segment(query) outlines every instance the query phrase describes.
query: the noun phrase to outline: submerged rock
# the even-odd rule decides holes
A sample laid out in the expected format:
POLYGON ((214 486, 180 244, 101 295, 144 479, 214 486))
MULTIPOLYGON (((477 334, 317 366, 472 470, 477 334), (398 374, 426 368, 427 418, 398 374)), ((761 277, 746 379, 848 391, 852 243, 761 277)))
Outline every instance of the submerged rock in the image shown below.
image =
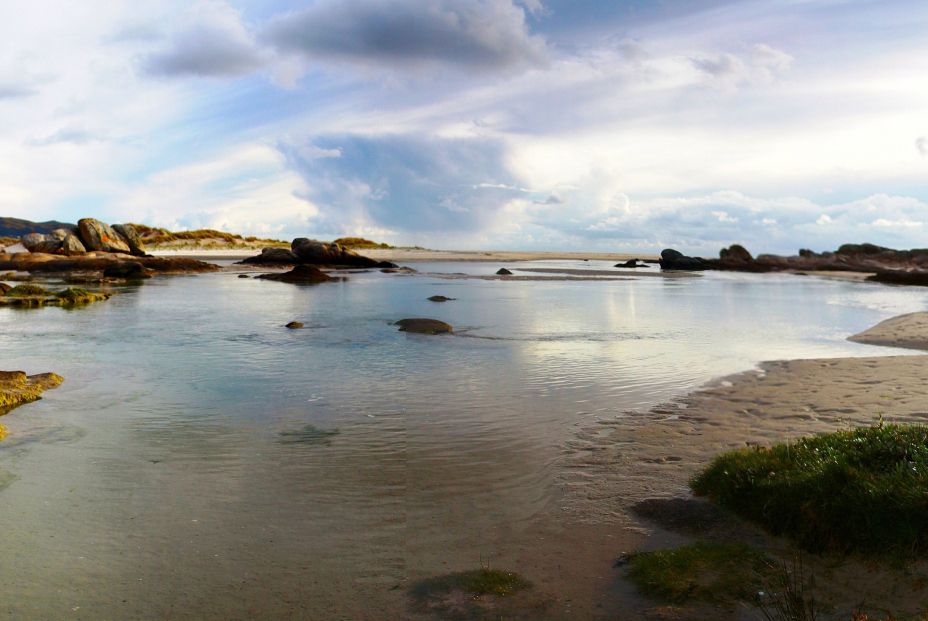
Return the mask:
POLYGON ((39 399, 45 390, 57 387, 63 382, 63 378, 53 373, 47 373, 29 376, 23 371, 0 371, 0 414, 4 414, 18 406, 39 399))
POLYGON ((441 302, 452 301, 457 298, 450 298, 445 296, 439 295, 429 296, 428 301, 435 302, 441 302))
POLYGON ((27 308, 33 308, 47 306, 74 306, 87 304, 108 299, 112 294, 101 292, 94 292, 79 288, 70 288, 56 292, 49 291, 38 285, 24 284, 8 289, 0 299, 0 306, 9 306, 27 308))
POLYGON ((119 278, 132 280, 150 278, 151 274, 145 268, 142 264, 134 261, 123 261, 107 267, 103 271, 104 277, 111 278, 119 278))
POLYGON ((621 263, 614 265, 614 267, 619 268, 645 268, 650 267, 643 263, 639 263, 639 259, 632 259, 621 263))
POLYGON ((498 275, 512 275, 511 271, 505 268, 501 268, 495 273, 498 275))
POLYGON ((78 221, 78 227, 80 239, 86 249, 94 251, 113 252, 131 254, 129 246, 115 230, 107 224, 92 218, 85 218, 78 221))
POLYGON ((304 323, 297 321, 292 321, 283 326, 289 329, 299 329, 304 327, 304 323))
POLYGON ((254 278, 297 284, 315 284, 337 280, 312 265, 298 265, 290 271, 283 273, 265 274, 259 275, 254 278))
POLYGON ((393 325, 399 326, 399 331, 409 332, 421 334, 435 335, 445 333, 453 333, 452 326, 439 320, 424 318, 409 318, 398 321, 393 325))
POLYGON ((418 272, 414 268, 408 267, 399 267, 397 268, 384 268, 380 270, 383 273, 398 273, 413 274, 418 272))

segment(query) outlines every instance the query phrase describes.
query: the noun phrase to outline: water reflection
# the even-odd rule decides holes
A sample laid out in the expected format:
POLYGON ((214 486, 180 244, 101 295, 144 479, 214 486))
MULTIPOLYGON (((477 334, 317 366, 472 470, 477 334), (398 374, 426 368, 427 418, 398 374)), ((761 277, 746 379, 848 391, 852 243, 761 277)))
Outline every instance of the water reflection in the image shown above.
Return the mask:
MULTIPOLYGON (((0 579, 13 618, 57 618, 78 606, 77 618, 247 618, 251 617, 372 618, 403 604, 394 586, 409 576, 444 572, 446 563, 476 563, 479 556, 528 544, 520 538, 538 517, 558 513, 561 449, 579 426, 665 401, 717 376, 743 370, 763 359, 874 354, 879 349, 846 342, 843 338, 895 313, 923 309, 925 291, 787 276, 714 274, 682 280, 647 279, 601 282, 511 282, 410 277, 372 272, 322 287, 305 288, 220 274, 159 279, 121 292, 108 302, 70 313, 51 308, 22 313, 0 310, 0 346, 4 368, 59 372, 67 381, 45 399, 4 418, 12 439, 0 446, 2 546, 13 562, 0 564, 0 579), (399 318, 429 316, 455 325, 461 336, 411 338, 391 324, 399 318), (458 299, 438 305, 426 300, 437 293, 458 299), (294 319, 310 328, 292 331, 281 327, 294 319)), ((435 264, 418 268, 492 275, 500 266, 493 264, 435 264)), ((553 267, 609 267, 563 262, 553 267)))

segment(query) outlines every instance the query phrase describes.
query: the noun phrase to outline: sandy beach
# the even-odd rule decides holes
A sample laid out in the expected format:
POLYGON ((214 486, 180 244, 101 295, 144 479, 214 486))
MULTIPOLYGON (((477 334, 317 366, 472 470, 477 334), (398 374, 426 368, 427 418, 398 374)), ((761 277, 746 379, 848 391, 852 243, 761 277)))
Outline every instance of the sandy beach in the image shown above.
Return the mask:
MULTIPOLYGON (((818 359, 765 362, 757 369, 716 380, 699 391, 641 414, 637 413, 585 430, 570 449, 573 471, 564 484, 575 497, 585 499, 582 511, 590 521, 607 521, 617 512, 631 516, 630 521, 644 527, 649 535, 644 549, 663 548, 699 538, 727 540, 732 537, 788 556, 788 545, 734 518, 722 517, 719 524, 704 528, 696 523, 706 503, 692 499, 687 482, 719 453, 752 445, 766 446, 809 435, 886 422, 925 424, 928 420, 928 355, 911 354, 850 358, 818 359), (648 506, 647 517, 641 517, 641 506, 648 506)), ((816 574, 819 597, 840 611, 869 606, 912 614, 920 612, 928 595, 927 566, 923 561, 901 570, 855 559, 821 557, 806 558, 816 574)), ((857 342, 904 348, 928 349, 928 313, 920 312, 893 318, 849 338, 857 342)), ((643 618, 704 618, 707 609, 694 606, 665 617, 658 608, 642 610, 643 618)), ((720 618, 739 618, 716 611, 720 618)))

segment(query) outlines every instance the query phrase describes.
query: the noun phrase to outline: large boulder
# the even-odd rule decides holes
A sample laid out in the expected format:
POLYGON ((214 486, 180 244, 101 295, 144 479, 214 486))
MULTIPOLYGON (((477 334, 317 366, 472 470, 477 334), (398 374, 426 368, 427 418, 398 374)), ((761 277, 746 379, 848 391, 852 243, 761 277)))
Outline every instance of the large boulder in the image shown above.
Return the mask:
POLYGON ((262 249, 261 254, 244 259, 240 263, 245 264, 268 265, 295 265, 300 263, 300 259, 289 248, 272 247, 262 249))
POLYGON ((319 265, 335 265, 357 267, 377 267, 379 262, 363 256, 334 243, 327 243, 305 238, 295 238, 291 244, 292 252, 298 257, 301 263, 319 265))
POLYGON ((686 256, 679 252, 673 249, 666 249, 661 252, 660 267, 664 270, 675 270, 696 271, 708 269, 707 263, 701 258, 686 256))
POLYGON ((20 240, 23 246, 30 252, 36 252, 36 248, 41 244, 47 241, 49 236, 41 233, 29 233, 22 236, 20 240))
POLYGON ((140 234, 135 227, 130 224, 114 224, 112 228, 126 244, 129 248, 131 254, 135 256, 146 256, 144 245, 140 234))
POLYGON ((79 219, 78 226, 80 239, 87 250, 93 251, 114 252, 131 254, 129 246, 112 227, 98 220, 90 218, 79 219))
POLYGON ((68 256, 82 254, 86 254, 86 249, 80 240, 76 235, 70 233, 61 241, 60 254, 68 256))
POLYGON ((336 280, 312 265, 298 265, 290 271, 284 273, 264 274, 254 277, 260 279, 271 280, 296 284, 316 284, 336 280))

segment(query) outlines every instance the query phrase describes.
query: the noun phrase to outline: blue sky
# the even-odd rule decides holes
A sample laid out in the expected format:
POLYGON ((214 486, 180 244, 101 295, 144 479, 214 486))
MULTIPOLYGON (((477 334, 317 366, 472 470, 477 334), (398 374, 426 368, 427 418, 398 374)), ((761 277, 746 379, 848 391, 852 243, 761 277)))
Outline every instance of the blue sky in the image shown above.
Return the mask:
POLYGON ((756 252, 794 252, 802 246, 824 251, 844 242, 870 241, 897 247, 928 247, 928 6, 924 2, 847 0, 601 2, 592 0, 296 0, 110 2, 4 2, 0 9, 0 215, 35 219, 135 221, 178 229, 208 227, 273 237, 361 235, 395 243, 447 248, 652 250, 668 246, 708 254, 736 241, 756 252))

